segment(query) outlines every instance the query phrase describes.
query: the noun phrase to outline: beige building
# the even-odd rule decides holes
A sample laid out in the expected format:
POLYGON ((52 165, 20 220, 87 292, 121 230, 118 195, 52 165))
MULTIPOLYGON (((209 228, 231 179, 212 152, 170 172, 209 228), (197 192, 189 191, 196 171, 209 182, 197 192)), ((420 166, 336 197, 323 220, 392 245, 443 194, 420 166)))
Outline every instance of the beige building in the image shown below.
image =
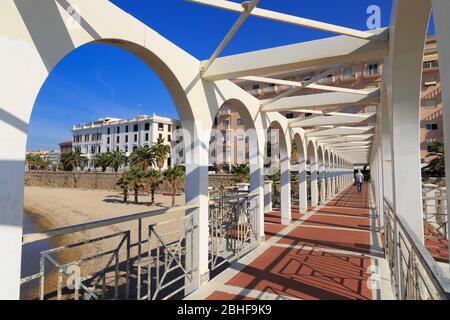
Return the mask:
MULTIPOLYGON (((436 39, 434 36, 428 36, 424 56, 422 87, 422 96, 420 116, 421 122, 420 136, 421 140, 421 160, 425 163, 429 147, 435 141, 443 142, 442 112, 443 108, 440 89, 439 68, 436 39)), ((342 66, 331 75, 317 83, 320 84, 355 89, 367 89, 379 87, 382 80, 383 60, 368 60, 342 66)), ((242 80, 235 80, 236 84, 259 99, 269 99, 292 88, 291 86, 242 80)), ((312 68, 293 71, 272 76, 280 79, 299 82, 307 81, 327 70, 325 69, 312 68)), ((236 110, 231 110, 219 114, 216 119, 219 129, 225 129, 224 123, 228 125, 226 130, 231 131, 240 128, 236 121, 239 117, 236 110)), ((340 112, 357 113, 376 112, 377 105, 366 105, 364 106, 346 107, 340 112)), ((281 112, 287 119, 301 118, 312 116, 312 113, 292 112, 281 112)), ((304 95, 321 92, 320 90, 307 88, 299 90, 297 95, 304 95)), ((227 149, 235 150, 232 139, 227 149)), ((231 161, 230 165, 236 163, 231 161)))

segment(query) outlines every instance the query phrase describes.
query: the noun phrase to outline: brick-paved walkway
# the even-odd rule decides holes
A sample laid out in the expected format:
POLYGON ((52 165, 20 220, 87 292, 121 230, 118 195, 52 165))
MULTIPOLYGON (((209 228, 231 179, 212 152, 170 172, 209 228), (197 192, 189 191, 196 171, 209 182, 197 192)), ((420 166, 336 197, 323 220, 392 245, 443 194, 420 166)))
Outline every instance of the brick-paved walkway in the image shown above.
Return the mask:
POLYGON ((239 300, 244 299, 360 299, 364 300, 376 298, 373 291, 369 286, 369 268, 374 262, 373 242, 375 237, 379 244, 378 234, 372 230, 373 219, 369 205, 367 185, 365 185, 362 194, 358 195, 354 186, 349 188, 330 201, 325 206, 307 214, 300 214, 297 207, 293 207, 292 225, 283 227, 280 223, 280 212, 275 211, 265 216, 267 242, 251 257, 244 258, 231 270, 211 281, 209 289, 203 290, 203 298, 200 294, 192 298, 199 299, 239 300))

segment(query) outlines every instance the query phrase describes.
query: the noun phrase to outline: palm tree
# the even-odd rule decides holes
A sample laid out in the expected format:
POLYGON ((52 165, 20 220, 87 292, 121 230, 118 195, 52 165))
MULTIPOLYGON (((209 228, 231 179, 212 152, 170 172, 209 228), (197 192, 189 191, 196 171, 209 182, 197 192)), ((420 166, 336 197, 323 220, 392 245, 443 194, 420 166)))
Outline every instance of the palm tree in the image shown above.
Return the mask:
POLYGON ((434 142, 434 143, 430 145, 430 150, 427 156, 427 158, 432 158, 432 159, 426 167, 426 170, 436 173, 440 175, 445 175, 445 151, 444 144, 440 142, 434 142))
POLYGON ((122 189, 123 195, 123 201, 125 204, 128 200, 128 194, 130 183, 129 175, 128 177, 126 173, 119 178, 119 179, 116 184, 122 189))
POLYGON ((155 201, 154 200, 154 196, 156 189, 161 182, 161 173, 155 169, 151 168, 144 173, 144 177, 146 185, 148 185, 151 193, 151 201, 150 205, 153 205, 155 201))
POLYGON ((114 172, 116 172, 117 173, 120 166, 124 165, 127 163, 127 159, 126 155, 122 152, 117 150, 114 151, 109 153, 109 165, 113 168, 114 172))
POLYGON ((161 172, 164 165, 165 161, 170 153, 170 147, 167 143, 166 145, 165 142, 163 138, 158 138, 156 143, 153 144, 151 148, 151 152, 152 152, 155 159, 160 172, 161 172))
POLYGON ((102 172, 105 172, 108 166, 110 166, 111 158, 109 153, 100 153, 96 154, 94 161, 96 167, 99 166, 102 168, 102 172))
POLYGON ((154 161, 154 156, 150 148, 146 147, 139 147, 131 153, 130 158, 130 164, 135 167, 139 167, 141 170, 145 171, 150 166, 154 164, 155 160, 154 161))
POLYGON ((27 165, 28 166, 30 170, 37 170, 41 167, 42 167, 44 161, 39 154, 31 153, 30 153, 26 155, 26 159, 27 165))
POLYGON ((237 183, 248 182, 249 180, 250 169, 248 164, 240 164, 233 166, 231 172, 234 177, 234 179, 237 183))
POLYGON ((168 182, 172 190, 172 206, 176 205, 175 204, 175 197, 177 193, 178 188, 178 184, 183 180, 184 176, 184 172, 182 167, 180 166, 175 166, 169 168, 164 171, 164 176, 168 182))
POLYGON ((130 188, 134 191, 134 200, 135 204, 139 204, 138 198, 139 190, 140 190, 144 187, 143 178, 144 172, 138 167, 133 167, 131 171, 129 171, 126 175, 127 180, 128 178, 130 185, 129 183, 130 188))
POLYGON ((76 168, 80 166, 82 160, 86 159, 84 158, 86 157, 82 156, 80 151, 71 151, 61 155, 61 160, 60 160, 64 167, 65 172, 66 171, 72 171, 76 169, 76 168))

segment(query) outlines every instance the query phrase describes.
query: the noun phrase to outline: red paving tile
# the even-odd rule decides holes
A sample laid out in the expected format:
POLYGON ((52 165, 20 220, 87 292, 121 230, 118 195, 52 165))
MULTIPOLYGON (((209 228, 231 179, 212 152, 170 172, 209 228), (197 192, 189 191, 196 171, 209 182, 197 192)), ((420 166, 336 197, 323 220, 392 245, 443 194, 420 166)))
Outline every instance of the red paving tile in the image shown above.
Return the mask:
MULTIPOLYGON (((314 214, 306 221, 279 240, 277 244, 294 245, 298 248, 287 248, 272 246, 259 256, 231 279, 226 284, 242 288, 302 299, 371 299, 371 291, 367 285, 368 274, 367 270, 371 262, 369 258, 351 254, 322 252, 317 249, 301 248, 305 245, 314 248, 324 248, 363 253, 370 253, 370 217, 367 198, 367 186, 365 186, 361 195, 356 195, 356 187, 351 187, 332 201, 333 206, 326 206, 314 214)), ((266 240, 285 229, 280 223, 280 211, 265 215, 265 223, 266 240)), ((243 297, 217 291, 208 298, 229 300, 236 299, 243 299, 243 297)), ((293 210, 293 219, 297 219, 301 216, 297 210, 293 210)))
POLYGON ((206 300, 256 300, 256 299, 239 295, 235 295, 219 291, 215 291, 214 293, 209 296, 206 300))
POLYGON ((358 230, 363 230, 370 231, 370 220, 365 218, 359 218, 343 216, 339 216, 324 214, 316 213, 303 223, 303 225, 318 226, 327 227, 342 228, 346 228, 358 230))
POLYGON ((267 224, 266 222, 265 227, 265 237, 266 241, 268 240, 281 231, 286 227, 280 224, 267 224))
POLYGON ((360 253, 370 253, 370 232, 363 231, 355 231, 339 229, 320 228, 304 226, 299 226, 278 241, 279 244, 298 245, 306 245, 314 247, 327 248, 350 251, 360 253))
POLYGON ((316 251, 272 247, 267 250, 228 282, 227 284, 244 288, 303 299, 343 300, 352 299, 371 299, 371 291, 367 286, 368 275, 367 270, 370 264, 369 258, 348 255, 327 253, 316 251))
MULTIPOLYGON (((281 222, 281 212, 279 211, 273 211, 270 213, 266 213, 265 216, 265 222, 270 223, 275 223, 280 224, 281 222)), ((291 219, 294 221, 298 220, 305 215, 303 214, 302 214, 297 211, 293 208, 291 214, 291 219)))
POLYGON ((327 205, 326 207, 319 210, 318 213, 327 213, 342 216, 348 216, 365 217, 369 218, 370 214, 368 210, 364 208, 356 208, 336 207, 327 205))

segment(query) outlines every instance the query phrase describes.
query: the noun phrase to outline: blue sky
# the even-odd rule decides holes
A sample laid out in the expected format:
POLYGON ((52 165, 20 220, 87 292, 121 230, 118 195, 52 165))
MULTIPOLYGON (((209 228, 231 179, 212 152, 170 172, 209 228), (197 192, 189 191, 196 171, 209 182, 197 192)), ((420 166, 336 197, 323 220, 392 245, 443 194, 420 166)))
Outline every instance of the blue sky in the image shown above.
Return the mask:
MULTIPOLYGON (((153 72, 137 58, 127 52, 109 45, 91 44, 78 49, 61 61, 47 79, 37 99, 31 118, 27 150, 46 149, 57 148, 59 142, 71 137, 70 130, 74 124, 91 121, 106 116, 125 118, 134 116, 139 113, 150 114, 155 113, 166 116, 177 117, 177 113, 169 95, 163 85, 153 72)), ((186 2, 182 0, 111 0, 117 5, 199 59, 207 59, 236 19, 237 14, 186 2)), ((261 0, 259 7, 363 30, 366 29, 367 7, 374 4, 380 6, 382 11, 382 25, 386 27, 389 23, 392 0, 323 0, 319 1, 301 0, 261 0)), ((306 41, 325 37, 332 35, 323 32, 250 17, 223 53, 225 55, 306 41)))

